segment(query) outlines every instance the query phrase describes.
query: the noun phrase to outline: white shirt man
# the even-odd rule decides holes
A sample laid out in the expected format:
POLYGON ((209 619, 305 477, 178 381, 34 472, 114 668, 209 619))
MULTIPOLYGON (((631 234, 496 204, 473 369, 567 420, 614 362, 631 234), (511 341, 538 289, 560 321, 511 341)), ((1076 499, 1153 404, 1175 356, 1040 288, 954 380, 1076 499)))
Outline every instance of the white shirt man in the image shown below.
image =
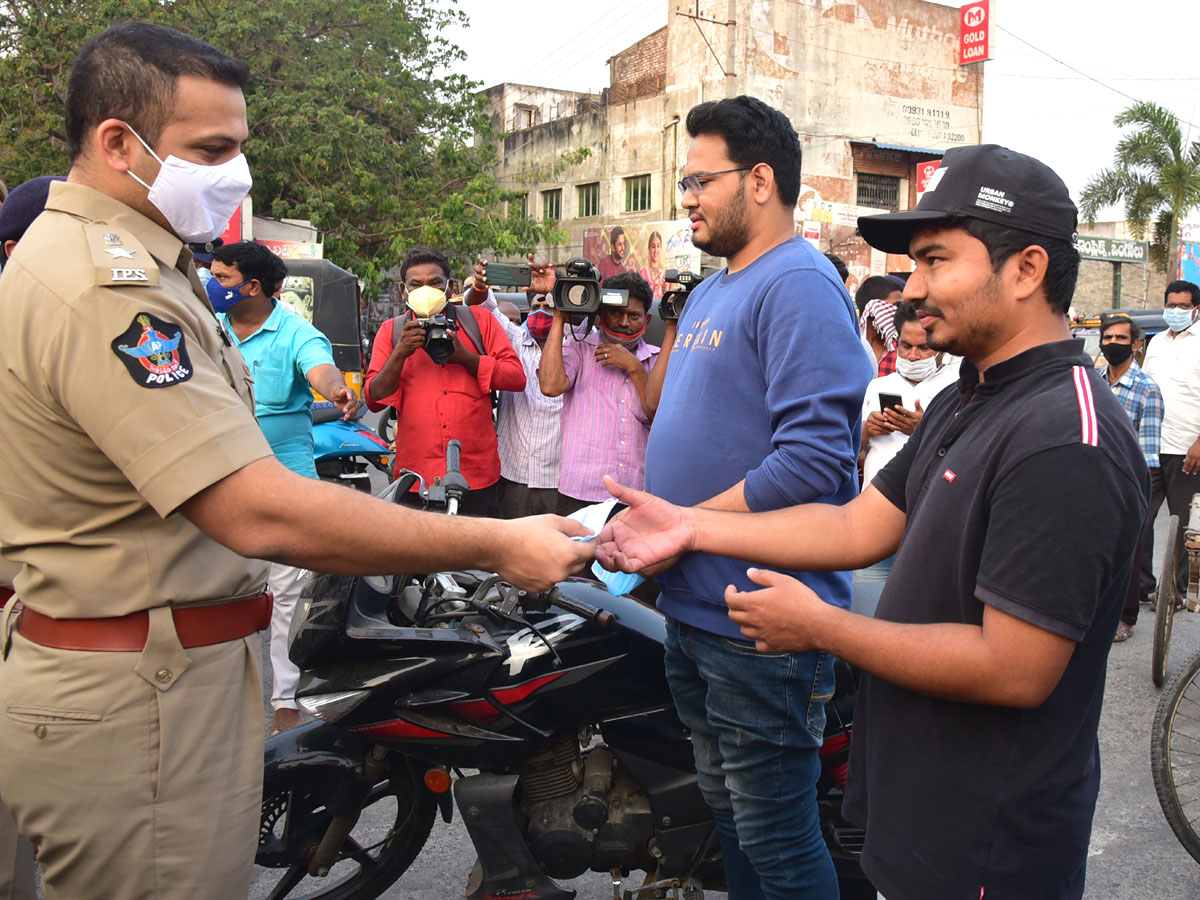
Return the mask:
POLYGON ((919 324, 911 304, 904 303, 897 306, 898 343, 897 372, 873 379, 868 386, 863 403, 863 487, 870 483, 876 473, 900 451, 920 420, 924 410, 935 395, 957 380, 958 358, 938 353, 928 347, 925 331, 919 324), (888 394, 900 396, 900 406, 883 410, 880 397, 888 394))
MULTIPOLYGON (((1164 315, 1169 329, 1157 335, 1149 343, 1143 369, 1159 386, 1164 404, 1158 469, 1151 469, 1151 497, 1146 528, 1142 536, 1143 555, 1153 554, 1153 523, 1164 498, 1171 514, 1179 516, 1181 527, 1186 524, 1192 495, 1200 491, 1200 327, 1195 324, 1200 306, 1200 287, 1187 281, 1174 281, 1165 290, 1164 315)), ((1178 541, 1176 565, 1177 587, 1181 596, 1186 594, 1188 571, 1183 541, 1178 541)), ((1155 586, 1144 574, 1141 587, 1147 595, 1155 586)), ((1144 558, 1144 573, 1149 567, 1144 558)))

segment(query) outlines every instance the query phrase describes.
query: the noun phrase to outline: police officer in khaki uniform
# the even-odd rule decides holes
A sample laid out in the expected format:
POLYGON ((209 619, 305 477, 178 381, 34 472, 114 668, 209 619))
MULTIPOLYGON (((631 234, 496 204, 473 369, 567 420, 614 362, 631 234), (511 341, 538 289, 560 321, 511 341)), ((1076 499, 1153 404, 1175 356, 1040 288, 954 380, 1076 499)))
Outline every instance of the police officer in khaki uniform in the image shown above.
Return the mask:
MULTIPOLYGON (((20 836, 10 813, 0 800, 0 900, 37 900, 34 857, 32 848, 28 840, 20 836)), ((49 183, 55 180, 65 180, 60 176, 46 176, 33 179, 17 186, 0 206, 0 270, 12 250, 33 221, 45 207, 49 183)), ((21 567, 16 563, 0 558, 0 610, 14 600, 13 583, 21 567)))
POLYGON ((490 569, 523 586, 541 590, 588 561, 591 546, 568 538, 585 532, 575 523, 550 517, 502 522, 424 514, 295 475, 276 461, 254 420, 250 377, 236 349, 218 327, 182 240, 208 240, 217 234, 250 185, 244 156, 246 66, 203 43, 162 27, 123 23, 89 41, 73 65, 67 100, 69 182, 52 186, 45 213, 30 227, 0 277, 0 553, 22 566, 14 583, 23 609, 12 603, 0 623, 0 795, 38 851, 47 898, 233 900, 247 893, 256 843, 262 759, 262 704, 256 631, 270 622, 263 558, 329 572, 418 571, 467 566, 490 569))

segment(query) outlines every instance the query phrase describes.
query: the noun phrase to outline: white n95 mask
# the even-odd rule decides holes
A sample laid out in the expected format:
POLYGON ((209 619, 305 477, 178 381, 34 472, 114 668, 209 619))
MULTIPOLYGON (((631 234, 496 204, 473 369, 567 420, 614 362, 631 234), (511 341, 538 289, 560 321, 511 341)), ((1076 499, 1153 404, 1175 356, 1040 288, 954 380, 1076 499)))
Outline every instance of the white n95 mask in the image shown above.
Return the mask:
POLYGON ((159 163, 161 167, 152 184, 148 185, 130 169, 127 173, 148 190, 148 199, 163 215, 177 236, 185 242, 205 243, 212 240, 221 234, 252 186, 253 182, 244 153, 220 165, 204 166, 170 155, 163 161, 138 134, 126 123, 132 133, 159 163))

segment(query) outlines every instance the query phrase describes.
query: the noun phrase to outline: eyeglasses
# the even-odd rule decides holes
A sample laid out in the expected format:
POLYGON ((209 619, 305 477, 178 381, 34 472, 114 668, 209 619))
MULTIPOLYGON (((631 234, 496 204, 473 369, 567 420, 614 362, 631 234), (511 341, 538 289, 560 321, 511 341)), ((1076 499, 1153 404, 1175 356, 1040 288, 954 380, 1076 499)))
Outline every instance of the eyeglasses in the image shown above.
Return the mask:
POLYGON ((749 171, 754 166, 746 166, 706 173, 697 173, 685 176, 677 183, 681 195, 685 195, 690 191, 697 194, 701 193, 703 186, 703 181, 719 175, 734 172, 749 171))

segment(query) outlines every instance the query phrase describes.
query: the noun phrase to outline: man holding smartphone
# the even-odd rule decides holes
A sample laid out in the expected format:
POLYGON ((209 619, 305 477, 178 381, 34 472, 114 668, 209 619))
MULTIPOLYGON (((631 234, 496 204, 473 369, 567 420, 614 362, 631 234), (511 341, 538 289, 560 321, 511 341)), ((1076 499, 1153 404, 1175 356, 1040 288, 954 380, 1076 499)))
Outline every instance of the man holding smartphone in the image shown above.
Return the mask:
MULTIPOLYGON (((944 356, 930 347, 925 329, 921 327, 916 309, 911 303, 901 302, 896 306, 895 325, 897 336, 897 371, 874 379, 868 386, 863 403, 863 439, 859 457, 864 491, 874 477, 904 446, 920 421, 930 400, 957 378, 956 357, 947 365, 944 356)), ((855 573, 852 611, 873 615, 895 554, 855 573)))

